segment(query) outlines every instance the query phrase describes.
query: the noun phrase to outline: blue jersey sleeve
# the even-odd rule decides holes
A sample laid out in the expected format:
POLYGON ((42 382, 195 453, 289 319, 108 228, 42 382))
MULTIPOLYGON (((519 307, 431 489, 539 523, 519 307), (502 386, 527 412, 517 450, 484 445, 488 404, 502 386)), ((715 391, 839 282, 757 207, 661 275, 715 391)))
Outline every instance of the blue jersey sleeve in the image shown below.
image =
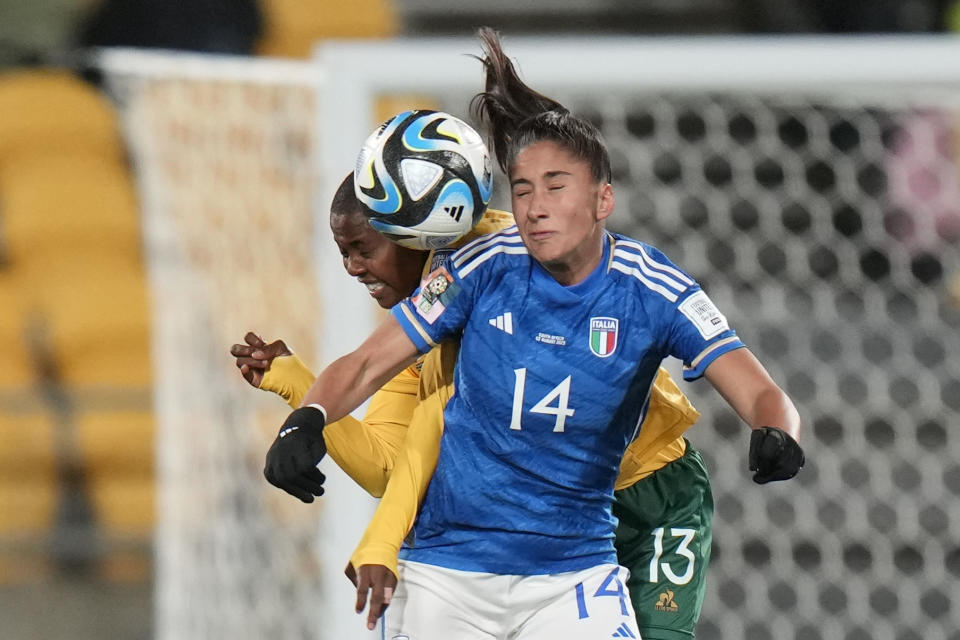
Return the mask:
POLYGON ((683 376, 685 380, 694 380, 702 377, 706 369, 716 358, 725 353, 744 346, 736 334, 729 326, 726 318, 698 285, 689 289, 686 296, 678 300, 669 332, 670 340, 668 347, 672 355, 682 360, 684 365, 683 376))
POLYGON ((661 294, 656 299, 664 306, 654 311, 664 324, 660 324, 666 352, 682 361, 684 365, 684 379, 693 380, 700 378, 711 363, 723 353, 745 346, 729 326, 726 318, 713 303, 697 282, 671 262, 662 252, 646 244, 640 250, 643 255, 643 261, 638 263, 648 277, 645 284, 661 294))
POLYGON ((421 353, 425 353, 444 340, 459 334, 465 325, 472 307, 473 296, 470 287, 451 269, 448 263, 439 266, 426 276, 412 296, 393 307, 391 313, 421 353))

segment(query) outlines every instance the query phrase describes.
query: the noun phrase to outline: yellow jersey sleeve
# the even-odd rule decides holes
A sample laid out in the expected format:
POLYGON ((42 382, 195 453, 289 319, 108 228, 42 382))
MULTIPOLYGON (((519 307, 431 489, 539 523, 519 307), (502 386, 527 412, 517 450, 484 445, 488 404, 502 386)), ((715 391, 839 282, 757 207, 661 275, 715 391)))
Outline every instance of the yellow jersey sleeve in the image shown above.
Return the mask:
POLYGON ((420 382, 420 401, 414 412, 407 435, 384 495, 350 561, 354 567, 377 564, 385 566, 397 575, 397 558, 402 542, 412 527, 420 504, 437 464, 444 425, 443 411, 453 391, 453 370, 459 348, 457 343, 446 342, 431 350, 424 360, 420 382))
POLYGON ((373 395, 362 421, 357 420, 349 415, 324 427, 323 434, 328 453, 341 469, 365 490, 375 497, 382 496, 407 432, 414 410, 418 403, 417 393, 419 378, 419 373, 416 365, 406 369, 389 381, 373 395))
POLYGON ((660 368, 652 386, 648 410, 637 437, 626 449, 615 486, 617 490, 630 486, 684 454, 687 448, 682 434, 695 423, 700 415, 664 368, 660 368))
POLYGON ((275 393, 283 398, 292 409, 300 407, 303 398, 315 380, 314 374, 299 358, 295 353, 290 355, 277 357, 271 362, 270 367, 264 374, 259 389, 275 393))

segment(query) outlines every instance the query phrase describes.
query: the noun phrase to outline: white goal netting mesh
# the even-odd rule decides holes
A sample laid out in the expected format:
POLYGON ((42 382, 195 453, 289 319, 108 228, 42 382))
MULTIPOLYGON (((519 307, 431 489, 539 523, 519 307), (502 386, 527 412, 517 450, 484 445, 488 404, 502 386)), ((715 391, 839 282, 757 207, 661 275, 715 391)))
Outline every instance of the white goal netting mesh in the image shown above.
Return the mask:
POLYGON ((616 227, 659 246, 698 279, 802 411, 809 463, 796 483, 761 488, 750 484, 745 469, 746 439, 742 423, 703 382, 690 391, 704 418, 689 436, 709 462, 716 502, 713 556, 699 638, 802 639, 957 638, 960 627, 956 585, 960 574, 960 523, 954 506, 960 489, 960 441, 952 431, 960 416, 960 304, 955 291, 960 273, 960 146, 957 139, 960 111, 940 102, 851 101, 849 97, 811 94, 785 98, 754 95, 670 93, 579 104, 600 123, 614 153, 620 200, 616 227))
POLYGON ((158 502, 156 614, 157 638, 314 638, 321 625, 321 598, 316 509, 308 509, 267 485, 262 476, 263 457, 285 412, 283 402, 251 389, 240 379, 227 349, 253 328, 269 340, 281 336, 310 362, 315 352, 319 303, 313 253, 315 178, 315 93, 309 69, 288 65, 260 67, 225 61, 142 55, 126 65, 114 60, 108 76, 110 89, 121 109, 140 190, 151 288, 156 389, 158 502))
MULTIPOLYGON (((848 92, 842 83, 810 84, 773 92, 731 82, 727 89, 684 87, 682 78, 671 78, 666 88, 597 90, 589 62, 581 69, 561 64, 567 83, 539 87, 600 125, 613 155, 617 207, 610 227, 653 243, 695 276, 802 411, 808 465, 796 482, 754 486, 746 469, 747 430, 705 382, 684 387, 704 415, 689 437, 709 462, 716 503, 713 555, 698 639, 960 640, 960 510, 960 439, 952 430, 960 421, 960 90, 933 84, 908 92, 882 81, 848 92)), ((266 304, 298 312, 283 315, 281 330, 305 352, 320 338, 300 291, 315 287, 305 225, 313 224, 308 184, 314 172, 328 185, 338 180, 305 150, 316 144, 310 83, 258 84, 233 68, 230 82, 191 78, 159 81, 130 71, 114 74, 140 174, 153 276, 160 421, 161 516, 158 624, 161 638, 264 637, 300 638, 321 628, 316 573, 341 570, 318 565, 311 543, 313 521, 291 515, 260 476, 259 466, 275 426, 275 411, 262 429, 255 420, 262 400, 238 385, 221 352, 258 318, 277 326, 266 304), (208 145, 200 155, 176 146, 187 141, 208 145), (286 265, 262 258, 275 251, 290 257, 286 265), (270 545, 274 534, 295 545, 270 545), (288 213, 274 215, 280 199, 288 213)), ((480 83, 478 70, 468 81, 385 88, 433 92, 442 108, 460 116, 480 83)), ((323 135, 357 130, 356 146, 371 126, 369 105, 323 135)), ((336 95, 319 94, 319 105, 350 95, 333 77, 336 95)), ((474 42, 442 50, 445 57, 477 50, 474 42)), ((642 57, 617 61, 621 68, 639 68, 642 57)), ((350 78, 366 83, 358 66, 350 78)))

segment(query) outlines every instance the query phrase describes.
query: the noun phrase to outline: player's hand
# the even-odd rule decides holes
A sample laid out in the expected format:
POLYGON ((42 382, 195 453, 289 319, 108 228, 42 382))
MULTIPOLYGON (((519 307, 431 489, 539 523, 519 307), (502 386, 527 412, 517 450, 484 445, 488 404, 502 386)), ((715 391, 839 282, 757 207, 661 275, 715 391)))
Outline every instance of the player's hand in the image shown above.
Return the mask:
POLYGON ((322 434, 324 423, 323 413, 315 407, 303 407, 293 411, 284 423, 267 453, 264 475, 268 482, 306 503, 311 503, 325 492, 322 485, 325 480, 324 474, 317 469, 317 463, 326 455, 326 447, 322 434))
POLYGON ((277 340, 268 344, 258 335, 249 331, 244 337, 245 344, 233 344, 229 352, 236 358, 236 364, 245 380, 254 387, 259 388, 262 382, 265 372, 270 368, 271 364, 276 357, 292 355, 292 353, 283 340, 277 340))
POLYGON ((378 620, 383 614, 392 599, 397 582, 396 576, 385 565, 362 565, 355 571, 353 565, 349 564, 345 572, 357 588, 357 597, 355 607, 356 613, 361 614, 366 607, 369 591, 369 609, 367 613, 366 623, 369 630, 373 630, 378 620))
POLYGON ((749 469, 755 472, 753 479, 756 483, 761 484, 793 478, 805 464, 805 459, 803 451, 798 443, 787 433, 781 429, 774 427, 761 427, 752 431, 749 452, 749 469))

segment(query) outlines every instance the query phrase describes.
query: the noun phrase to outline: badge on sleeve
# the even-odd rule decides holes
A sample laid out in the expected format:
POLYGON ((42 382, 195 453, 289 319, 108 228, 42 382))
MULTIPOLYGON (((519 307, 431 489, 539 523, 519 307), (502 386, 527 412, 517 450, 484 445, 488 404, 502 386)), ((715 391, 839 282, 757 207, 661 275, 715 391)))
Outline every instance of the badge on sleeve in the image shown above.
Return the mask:
POLYGON ((454 281, 452 277, 444 267, 440 267, 428 275, 423 281, 417 295, 412 298, 412 302, 421 317, 431 324, 441 315, 448 305, 461 289, 454 281))
POLYGON ((700 290, 686 298, 679 306, 679 310, 692 322, 704 339, 710 339, 729 329, 729 326, 725 317, 717 308, 704 291, 700 290))

